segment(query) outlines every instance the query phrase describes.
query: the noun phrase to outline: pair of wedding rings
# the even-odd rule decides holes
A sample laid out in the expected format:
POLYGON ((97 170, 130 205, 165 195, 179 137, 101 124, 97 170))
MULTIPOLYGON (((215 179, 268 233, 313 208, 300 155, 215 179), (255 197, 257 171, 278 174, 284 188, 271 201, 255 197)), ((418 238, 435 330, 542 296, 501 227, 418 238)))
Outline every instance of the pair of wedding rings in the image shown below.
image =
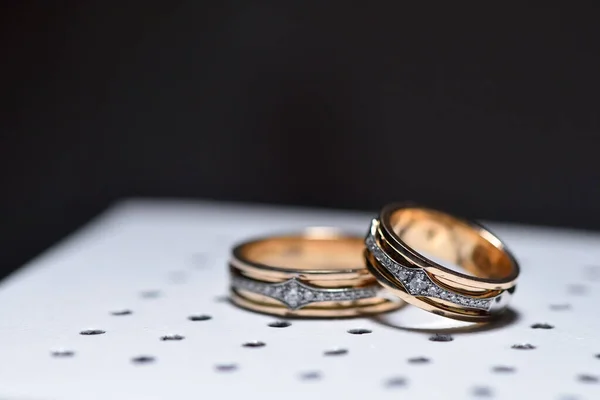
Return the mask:
POLYGON ((436 314, 460 320, 478 322, 488 321, 505 310, 515 290, 519 269, 517 261, 499 238, 481 225, 431 208, 404 204, 391 204, 384 207, 378 217, 373 219, 366 238, 342 232, 333 228, 311 228, 298 234, 274 236, 245 242, 234 247, 230 263, 232 302, 244 308, 259 312, 289 317, 339 317, 362 316, 396 309, 406 302, 436 314))

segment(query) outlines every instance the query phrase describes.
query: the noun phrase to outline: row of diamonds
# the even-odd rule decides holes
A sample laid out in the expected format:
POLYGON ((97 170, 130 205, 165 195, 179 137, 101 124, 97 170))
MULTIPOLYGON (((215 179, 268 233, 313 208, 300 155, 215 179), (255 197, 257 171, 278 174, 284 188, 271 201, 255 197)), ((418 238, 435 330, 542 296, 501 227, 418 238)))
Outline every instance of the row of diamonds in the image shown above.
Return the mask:
POLYGON ((311 287, 300 282, 295 278, 279 283, 268 283, 249 279, 238 276, 232 277, 232 284, 234 288, 247 290, 251 292, 267 296, 278 300, 282 302, 292 309, 297 309, 314 302, 337 301, 350 301, 375 297, 381 288, 377 285, 356 289, 352 288, 336 289, 324 289, 311 287))
POLYGON ((432 297, 442 299, 458 305, 479 309, 488 310, 491 303, 491 299, 478 299, 451 292, 435 284, 423 271, 406 268, 398 263, 390 257, 377 245, 375 238, 371 232, 367 237, 365 242, 367 247, 378 262, 382 265, 400 281, 404 287, 411 295, 432 297))

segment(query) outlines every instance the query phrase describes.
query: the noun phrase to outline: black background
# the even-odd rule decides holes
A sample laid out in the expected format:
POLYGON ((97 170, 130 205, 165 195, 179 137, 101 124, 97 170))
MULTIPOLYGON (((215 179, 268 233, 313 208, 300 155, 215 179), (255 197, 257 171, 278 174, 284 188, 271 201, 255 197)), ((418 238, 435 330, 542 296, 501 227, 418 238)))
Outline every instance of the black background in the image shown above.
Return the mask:
POLYGON ((600 228, 599 95, 598 11, 591 9, 453 7, 409 8, 399 2, 228 2, 158 1, 106 3, 81 0, 49 3, 22 1, 5 4, 0 19, 1 70, 0 159, 0 229, 1 275, 13 269, 120 198, 130 196, 207 198, 372 210, 391 200, 414 200, 471 217, 595 229, 600 228))

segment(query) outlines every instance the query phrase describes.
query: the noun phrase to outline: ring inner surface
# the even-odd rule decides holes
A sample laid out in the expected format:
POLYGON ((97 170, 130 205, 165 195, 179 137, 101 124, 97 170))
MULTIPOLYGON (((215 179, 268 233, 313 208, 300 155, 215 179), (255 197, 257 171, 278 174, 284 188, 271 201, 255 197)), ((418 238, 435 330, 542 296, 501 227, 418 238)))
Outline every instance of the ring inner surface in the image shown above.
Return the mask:
MULTIPOLYGON (((414 208, 404 208, 393 212, 390 216, 390 225, 395 234, 408 246, 425 257, 450 269, 457 270, 456 266, 460 266, 470 274, 481 278, 500 279, 510 276, 514 269, 513 263, 510 256, 481 235, 479 230, 447 214, 428 209, 414 208)), ((484 236, 488 236, 500 245, 499 241, 488 233, 481 232, 484 236)))
POLYGON ((337 270, 362 269, 364 264, 362 254, 364 247, 363 239, 358 237, 316 238, 297 236, 287 236, 266 239, 246 244, 240 249, 240 255, 248 261, 264 265, 294 270, 337 270))

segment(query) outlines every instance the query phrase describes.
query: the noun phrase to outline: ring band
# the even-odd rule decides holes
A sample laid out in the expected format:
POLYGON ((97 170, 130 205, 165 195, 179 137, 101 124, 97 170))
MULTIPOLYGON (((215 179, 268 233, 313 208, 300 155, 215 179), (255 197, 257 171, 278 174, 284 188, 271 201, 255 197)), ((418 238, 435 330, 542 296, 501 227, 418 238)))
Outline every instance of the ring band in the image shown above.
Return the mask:
POLYGON ((363 237, 343 233, 333 228, 312 228, 298 234, 275 236, 254 240, 237 245, 232 251, 230 263, 231 285, 231 298, 236 305, 258 312, 291 317, 347 317, 384 312, 398 308, 403 303, 399 300, 380 297, 384 290, 364 265, 363 252, 364 248, 363 237))
POLYGON ((383 208, 378 218, 373 220, 365 241, 366 247, 364 254, 368 268, 381 284, 404 301, 436 314, 460 320, 479 322, 489 320, 505 310, 515 290, 519 269, 517 261, 500 239, 480 224, 458 218, 437 210, 414 205, 390 204, 383 208), (466 270, 470 275, 448 268, 449 264, 466 270))

